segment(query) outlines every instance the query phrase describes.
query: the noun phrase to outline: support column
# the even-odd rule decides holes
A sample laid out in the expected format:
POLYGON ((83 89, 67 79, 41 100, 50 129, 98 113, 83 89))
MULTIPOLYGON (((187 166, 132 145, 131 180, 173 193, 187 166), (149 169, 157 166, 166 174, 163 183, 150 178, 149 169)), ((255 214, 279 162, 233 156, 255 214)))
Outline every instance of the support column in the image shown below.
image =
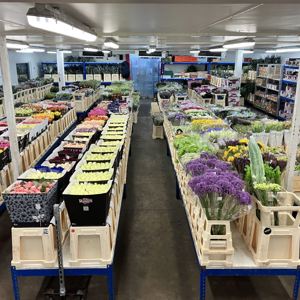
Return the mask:
POLYGON ((234 75, 236 77, 237 77, 241 79, 242 75, 243 56, 243 50, 236 50, 235 62, 234 75))
POLYGON ((9 60, 8 53, 6 45, 6 38, 4 34, 0 35, 0 64, 2 75, 3 84, 4 100, 4 107, 8 125, 8 130, 10 145, 10 149, 12 164, 12 173, 13 171, 12 177, 14 181, 16 180, 19 175, 20 157, 19 149, 18 145, 16 123, 15 118, 14 99, 12 91, 11 77, 10 75, 9 60))
POLYGON ((239 91, 239 101, 240 105, 244 106, 244 102, 241 102, 241 96, 240 92, 242 76, 243 70, 242 71, 243 63, 243 50, 236 50, 235 60, 234 77, 239 78, 239 86, 238 84, 239 91))
POLYGON ((300 74, 297 79, 297 85, 295 98, 293 114, 290 140, 288 142, 287 153, 288 161, 286 173, 285 187, 288 191, 292 192, 293 188, 293 183, 295 164, 296 160, 297 148, 299 139, 300 125, 300 74))
POLYGON ((62 91, 62 87, 65 86, 65 78, 64 61, 64 55, 63 51, 57 50, 57 68, 59 80, 59 89, 60 93, 62 91))

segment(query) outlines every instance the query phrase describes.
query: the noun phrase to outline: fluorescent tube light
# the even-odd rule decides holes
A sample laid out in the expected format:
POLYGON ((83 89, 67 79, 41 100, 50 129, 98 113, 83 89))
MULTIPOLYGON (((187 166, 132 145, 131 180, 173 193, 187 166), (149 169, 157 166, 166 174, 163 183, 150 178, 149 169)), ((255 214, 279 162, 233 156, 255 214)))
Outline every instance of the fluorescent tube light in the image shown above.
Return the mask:
POLYGON ((212 48, 208 50, 211 52, 226 52, 227 50, 227 49, 219 47, 220 48, 212 48))
POLYGON ((104 42, 104 46, 105 48, 118 49, 119 47, 119 46, 116 40, 112 38, 107 38, 104 42))
POLYGON ((295 47, 293 48, 284 48, 276 49, 276 53, 280 53, 291 52, 300 52, 300 48, 299 47, 295 47))
POLYGON ((101 51, 105 54, 108 54, 112 51, 110 50, 103 50, 101 51))
POLYGON ((252 39, 246 39, 248 38, 240 40, 235 40, 227 42, 223 45, 223 48, 228 49, 233 49, 246 48, 253 47, 255 45, 255 41, 252 39))
POLYGON ((99 50, 97 48, 87 47, 83 49, 85 50, 83 51, 92 52, 98 52, 99 50))
POLYGON ((155 46, 149 46, 148 51, 147 49, 146 53, 149 54, 156 52, 156 50, 157 50, 155 46))
POLYGON ((276 53, 278 51, 274 50, 267 50, 264 52, 269 53, 276 53))
POLYGON ((11 40, 7 39, 6 41, 6 45, 8 49, 25 49, 29 47, 29 44, 25 43, 26 42, 11 40))
POLYGON ((246 54, 251 54, 255 52, 252 50, 243 50, 243 53, 246 54))
POLYGON ((65 54, 71 54, 73 52, 70 50, 61 50, 61 52, 63 52, 65 54))
POLYGON ((192 54, 197 54, 201 51, 199 50, 190 50, 189 52, 192 54))
POLYGON ((54 51, 47 51, 47 54, 56 54, 58 52, 54 51))
POLYGON ((92 42, 96 40, 97 38, 96 34, 87 26, 72 18, 67 16, 57 9, 52 7, 48 5, 44 5, 38 4, 34 8, 30 8, 27 13, 27 19, 30 26, 44 30, 75 38, 78 39, 92 42))
POLYGON ((45 49, 37 48, 26 48, 24 49, 18 50, 15 52, 22 53, 41 53, 45 52, 45 49))

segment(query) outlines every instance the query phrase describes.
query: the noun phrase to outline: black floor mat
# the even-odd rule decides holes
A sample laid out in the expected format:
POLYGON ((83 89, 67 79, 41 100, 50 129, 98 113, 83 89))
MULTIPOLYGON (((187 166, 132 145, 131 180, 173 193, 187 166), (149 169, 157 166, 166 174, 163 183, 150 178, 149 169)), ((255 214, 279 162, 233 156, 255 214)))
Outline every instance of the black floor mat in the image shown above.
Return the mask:
MULTIPOLYGON (((88 288, 91 277, 89 276, 75 276, 73 277, 69 276, 65 277, 66 295, 64 299, 73 300, 82 300, 87 299, 88 288)), ((45 277, 41 288, 37 297, 37 300, 61 300, 59 293, 59 286, 58 277, 45 277)))

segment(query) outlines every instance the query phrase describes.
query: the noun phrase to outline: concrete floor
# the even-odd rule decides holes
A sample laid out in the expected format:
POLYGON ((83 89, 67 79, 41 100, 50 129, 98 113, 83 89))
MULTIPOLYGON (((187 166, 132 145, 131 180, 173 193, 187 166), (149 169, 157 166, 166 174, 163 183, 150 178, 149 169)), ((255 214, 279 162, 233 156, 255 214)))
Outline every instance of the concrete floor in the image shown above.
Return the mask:
MULTIPOLYGON (((182 202, 175 199, 175 177, 170 158, 166 156, 166 146, 165 141, 151 139, 152 123, 149 113, 151 103, 143 102, 140 109, 138 124, 134 128, 132 143, 132 155, 129 162, 127 193, 127 198, 123 203, 117 246, 115 256, 115 284, 117 299, 122 300, 190 300, 199 299, 199 269, 182 202)), ((278 278, 270 277, 252 277, 226 278, 209 278, 208 283, 207 300, 235 300, 239 299, 256 300, 281 300, 290 299, 278 278)), ((5 212, 0 218, 0 300, 13 300, 9 267, 11 258, 10 221, 5 212)), ((38 295, 44 278, 20 278, 21 300, 44 299, 38 295)), ((93 277, 90 283, 88 296, 88 300, 107 299, 105 279, 100 277, 93 277)))

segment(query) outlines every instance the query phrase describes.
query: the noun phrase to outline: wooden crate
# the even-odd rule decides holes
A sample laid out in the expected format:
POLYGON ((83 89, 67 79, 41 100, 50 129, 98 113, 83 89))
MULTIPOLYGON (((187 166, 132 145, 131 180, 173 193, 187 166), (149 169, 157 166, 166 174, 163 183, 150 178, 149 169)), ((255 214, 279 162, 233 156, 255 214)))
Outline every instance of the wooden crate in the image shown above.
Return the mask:
POLYGON ((300 263, 299 255, 300 243, 300 199, 295 194, 288 192, 281 192, 276 195, 281 206, 265 207, 257 199, 253 198, 255 204, 254 209, 251 215, 253 219, 252 224, 249 243, 249 248, 253 255, 255 261, 258 265, 287 266, 298 266, 300 263))
POLYGON ((164 133, 163 126, 157 126, 153 125, 152 139, 164 139, 164 133))
POLYGON ((100 74, 94 74, 94 80, 101 81, 102 81, 102 75, 100 74))
MULTIPOLYGON (((57 261, 56 238, 55 226, 51 224, 47 227, 21 228, 12 227, 12 265, 24 268, 37 267, 54 267, 57 261)), ((61 231, 62 243, 63 245, 69 233, 70 222, 66 208, 63 202, 60 206, 61 231)), ((54 224, 54 219, 50 222, 54 224)))
POLYGON ((54 227, 51 223, 48 227, 22 228, 12 228, 12 260, 11 265, 24 268, 29 267, 54 267, 57 260, 56 242, 55 244, 56 236, 54 227))
POLYGON ((300 176, 294 176, 293 183, 293 191, 296 192, 300 192, 300 176))
POLYGON ((234 253, 234 249, 232 245, 232 235, 230 227, 230 221, 214 220, 208 220, 205 215, 203 210, 201 214, 203 225, 198 223, 198 231, 197 240, 199 244, 199 254, 202 265, 207 266, 226 266, 228 267, 232 265, 232 258, 234 253), (221 226, 225 229, 224 234, 221 235, 212 233, 212 229, 217 226, 221 226))
POLYGON ((94 80, 94 74, 86 74, 86 80, 94 80))
POLYGON ((136 124, 137 124, 138 120, 138 111, 139 110, 133 112, 133 123, 136 124))
POLYGON ((238 229, 244 240, 248 246, 248 247, 250 246, 251 232, 253 225, 254 220, 253 215, 255 213, 252 209, 252 211, 246 215, 242 216, 238 219, 235 222, 236 226, 238 229))
POLYGON ((151 102, 151 115, 155 114, 156 113, 160 113, 161 111, 157 102, 151 102))
POLYGON ((84 79, 83 78, 83 74, 76 74, 75 77, 76 75, 75 79, 76 77, 76 81, 83 81, 84 79))
POLYGON ((120 78, 119 74, 112 74, 111 77, 111 81, 119 81, 120 79, 120 78))
POLYGON ((112 80, 112 75, 110 74, 104 74, 104 78, 103 81, 106 82, 111 82, 112 80))
MULTIPOLYGON (((105 226, 75 227, 70 227, 70 265, 75 266, 94 266, 106 264, 110 262, 112 258, 113 236, 114 234, 112 225, 107 223, 105 226)), ((108 218, 112 219, 112 211, 111 209, 108 218)))

